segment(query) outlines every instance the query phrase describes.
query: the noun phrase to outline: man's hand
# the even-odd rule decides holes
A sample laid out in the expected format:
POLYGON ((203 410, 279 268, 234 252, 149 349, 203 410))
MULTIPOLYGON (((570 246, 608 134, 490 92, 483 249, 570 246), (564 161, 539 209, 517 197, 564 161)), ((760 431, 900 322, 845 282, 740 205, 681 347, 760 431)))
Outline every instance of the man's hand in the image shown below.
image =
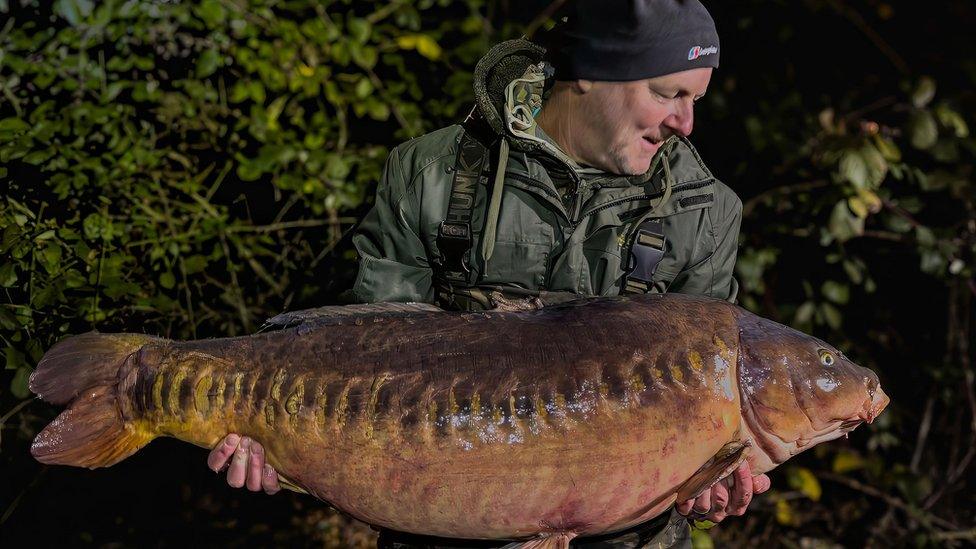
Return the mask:
POLYGON ((265 453, 261 444, 251 438, 232 433, 224 437, 208 455, 208 466, 217 473, 229 464, 227 475, 227 483, 232 487, 239 488, 246 485, 248 489, 255 492, 263 489, 269 495, 277 493, 280 489, 277 473, 271 465, 265 463, 265 453))
POLYGON ((697 497, 677 504, 675 509, 681 514, 699 520, 706 520, 716 523, 721 521, 730 515, 737 516, 743 515, 752 499, 753 495, 763 493, 769 489, 771 482, 768 476, 764 474, 753 477, 748 462, 744 462, 732 474, 720 481, 697 497))

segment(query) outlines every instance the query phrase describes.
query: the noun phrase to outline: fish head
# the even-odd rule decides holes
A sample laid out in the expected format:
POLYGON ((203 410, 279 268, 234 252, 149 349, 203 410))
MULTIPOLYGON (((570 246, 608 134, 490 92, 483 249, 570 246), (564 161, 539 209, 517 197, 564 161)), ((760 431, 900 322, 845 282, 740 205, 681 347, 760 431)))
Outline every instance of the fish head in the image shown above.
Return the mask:
POLYGON ((859 366, 834 347, 816 338, 775 322, 747 313, 739 320, 740 348, 738 359, 738 378, 745 424, 766 457, 756 463, 760 472, 771 469, 796 454, 819 443, 844 436, 862 423, 873 421, 890 401, 880 386, 878 377, 872 370, 859 366))

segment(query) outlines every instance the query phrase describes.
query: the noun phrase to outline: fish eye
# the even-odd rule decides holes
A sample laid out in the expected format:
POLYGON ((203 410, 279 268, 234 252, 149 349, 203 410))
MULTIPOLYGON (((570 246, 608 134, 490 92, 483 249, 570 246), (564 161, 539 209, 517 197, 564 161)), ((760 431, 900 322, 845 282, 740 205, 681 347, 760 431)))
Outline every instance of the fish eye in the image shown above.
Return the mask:
POLYGON ((821 363, 825 366, 831 366, 835 363, 835 359, 833 355, 829 351, 822 349, 819 350, 819 355, 821 363))

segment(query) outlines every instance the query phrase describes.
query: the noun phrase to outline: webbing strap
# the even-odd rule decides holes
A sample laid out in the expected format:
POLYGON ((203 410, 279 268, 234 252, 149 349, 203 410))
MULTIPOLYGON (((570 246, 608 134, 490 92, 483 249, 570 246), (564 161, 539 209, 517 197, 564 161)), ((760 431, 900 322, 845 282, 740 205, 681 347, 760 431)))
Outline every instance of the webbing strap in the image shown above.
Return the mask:
POLYGON ((475 203, 475 194, 480 180, 488 177, 488 149, 475 136, 472 130, 470 117, 464 122, 465 130, 459 143, 446 219, 440 225, 437 237, 437 245, 442 257, 441 273, 447 281, 453 283, 467 283, 470 272, 468 263, 472 241, 471 219, 475 203))
POLYGON ((623 290, 624 294, 647 293, 653 285, 652 277, 659 263, 663 259, 666 247, 666 237, 663 231, 663 224, 660 219, 649 219, 642 222, 637 228, 631 247, 630 267, 623 290))

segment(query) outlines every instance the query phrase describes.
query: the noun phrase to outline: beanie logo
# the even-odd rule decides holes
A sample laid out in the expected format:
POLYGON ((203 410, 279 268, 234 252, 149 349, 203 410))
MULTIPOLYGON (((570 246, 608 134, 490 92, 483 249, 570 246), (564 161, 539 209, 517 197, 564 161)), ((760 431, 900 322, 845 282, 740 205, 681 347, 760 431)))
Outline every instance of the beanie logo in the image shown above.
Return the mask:
POLYGON ((717 53, 719 49, 715 46, 710 46, 704 48, 700 46, 694 46, 689 50, 688 57, 689 61, 697 59, 697 58, 717 53))

